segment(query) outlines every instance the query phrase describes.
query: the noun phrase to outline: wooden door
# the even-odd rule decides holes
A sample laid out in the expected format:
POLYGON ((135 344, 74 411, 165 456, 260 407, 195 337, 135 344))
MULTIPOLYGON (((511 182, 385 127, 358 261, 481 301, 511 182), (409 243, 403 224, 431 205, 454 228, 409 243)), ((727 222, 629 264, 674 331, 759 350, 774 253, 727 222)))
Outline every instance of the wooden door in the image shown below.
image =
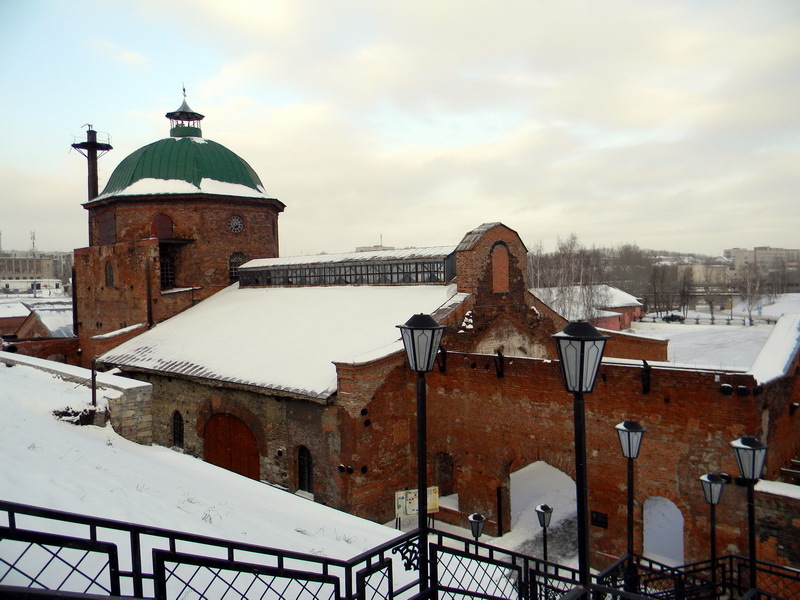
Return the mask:
POLYGON ((254 435, 247 425, 239 419, 229 414, 218 414, 211 417, 205 426, 204 437, 204 459, 208 462, 256 480, 260 480, 260 466, 258 446, 254 435))

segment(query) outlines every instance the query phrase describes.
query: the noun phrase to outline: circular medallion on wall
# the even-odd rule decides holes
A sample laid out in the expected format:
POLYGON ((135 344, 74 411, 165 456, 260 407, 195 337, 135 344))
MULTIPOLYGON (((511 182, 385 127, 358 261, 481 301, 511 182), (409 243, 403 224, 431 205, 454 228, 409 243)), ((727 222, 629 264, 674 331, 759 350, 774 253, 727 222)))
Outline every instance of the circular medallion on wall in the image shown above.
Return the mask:
POLYGON ((229 220, 229 227, 232 232, 237 233, 241 232, 243 229, 243 219, 237 215, 233 215, 229 220))

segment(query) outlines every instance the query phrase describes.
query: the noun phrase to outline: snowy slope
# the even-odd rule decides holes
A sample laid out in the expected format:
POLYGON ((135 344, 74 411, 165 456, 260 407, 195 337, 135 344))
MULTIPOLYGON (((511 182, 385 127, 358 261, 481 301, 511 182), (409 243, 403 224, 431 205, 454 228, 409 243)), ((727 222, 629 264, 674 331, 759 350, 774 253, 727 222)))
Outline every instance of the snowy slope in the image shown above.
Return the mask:
POLYGON ((350 557, 397 536, 397 531, 323 506, 238 475, 164 447, 138 445, 118 436, 110 427, 76 426, 55 419, 51 411, 68 407, 80 409, 90 404, 90 389, 23 365, 8 367, 0 363, 0 467, 0 497, 5 500, 252 543, 343 558, 350 557))

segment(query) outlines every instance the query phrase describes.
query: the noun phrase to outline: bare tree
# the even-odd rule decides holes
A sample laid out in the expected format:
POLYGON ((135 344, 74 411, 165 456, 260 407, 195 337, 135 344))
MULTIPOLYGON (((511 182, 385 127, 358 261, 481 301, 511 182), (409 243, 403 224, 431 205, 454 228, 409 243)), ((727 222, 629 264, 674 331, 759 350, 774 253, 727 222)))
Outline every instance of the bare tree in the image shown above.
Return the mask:
POLYGON ((741 294, 745 303, 750 324, 753 323, 752 315, 753 309, 760 305, 765 281, 765 275, 763 271, 759 266, 757 262, 753 262, 746 264, 739 274, 737 283, 741 294))
POLYGON ((567 239, 558 238, 556 251, 549 254, 542 253, 540 244, 535 247, 528 260, 529 279, 539 291, 542 300, 566 318, 582 318, 591 319, 597 316, 598 308, 609 302, 598 285, 603 281, 604 269, 604 261, 603 252, 595 248, 587 249, 581 245, 576 235, 572 233, 567 239))
POLYGON ((677 295, 679 304, 678 308, 685 318, 686 317, 689 309, 689 305, 691 301, 691 295, 693 288, 693 272, 691 266, 685 266, 679 269, 679 273, 677 283, 677 295))
POLYGON ((650 285, 653 300, 651 308, 657 313, 666 312, 671 312, 673 305, 673 295, 677 287, 677 269, 676 265, 661 262, 653 265, 651 273, 650 285))

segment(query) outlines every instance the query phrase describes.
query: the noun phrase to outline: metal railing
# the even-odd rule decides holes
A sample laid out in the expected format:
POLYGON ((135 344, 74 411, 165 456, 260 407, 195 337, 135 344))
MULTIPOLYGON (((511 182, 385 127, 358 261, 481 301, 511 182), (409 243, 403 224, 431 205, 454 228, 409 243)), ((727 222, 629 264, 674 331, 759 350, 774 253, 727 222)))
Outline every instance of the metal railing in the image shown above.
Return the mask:
POLYGON ((718 559, 713 579, 710 561, 674 568, 636 556, 625 556, 595 577, 587 590, 581 587, 576 569, 433 530, 429 532, 430 588, 420 591, 418 531, 406 533, 351 559, 343 560, 229 541, 0 501, 0 598, 85 598, 130 596, 157 599, 232 599, 269 598, 273 600, 459 600, 470 597, 485 600, 556 600, 561 598, 699 600, 752 598, 800 600, 800 572, 764 562, 758 562, 758 592, 747 590, 749 560, 731 555, 718 559))

